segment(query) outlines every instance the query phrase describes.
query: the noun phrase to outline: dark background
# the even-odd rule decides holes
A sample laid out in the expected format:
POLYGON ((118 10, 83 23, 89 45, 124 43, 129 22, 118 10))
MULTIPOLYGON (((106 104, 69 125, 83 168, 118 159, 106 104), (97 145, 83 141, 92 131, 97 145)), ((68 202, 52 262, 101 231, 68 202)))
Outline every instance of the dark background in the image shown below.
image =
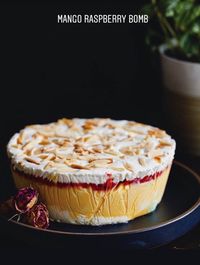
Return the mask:
POLYGON ((144 42, 144 37, 146 28, 146 24, 57 24, 57 14, 137 14, 141 6, 145 1, 133 1, 131 5, 125 2, 121 4, 91 4, 76 4, 60 2, 56 3, 44 3, 8 2, 3 4, 1 8, 1 47, 0 51, 1 77, 1 102, 0 106, 1 120, 1 162, 0 173, 3 177, 0 184, 4 186, 8 176, 6 152, 6 144, 11 136, 28 124, 37 123, 47 123, 56 120, 61 117, 109 117, 117 119, 128 119, 143 122, 162 127, 167 126, 161 124, 162 116, 162 89, 159 78, 159 67, 153 61, 144 42))

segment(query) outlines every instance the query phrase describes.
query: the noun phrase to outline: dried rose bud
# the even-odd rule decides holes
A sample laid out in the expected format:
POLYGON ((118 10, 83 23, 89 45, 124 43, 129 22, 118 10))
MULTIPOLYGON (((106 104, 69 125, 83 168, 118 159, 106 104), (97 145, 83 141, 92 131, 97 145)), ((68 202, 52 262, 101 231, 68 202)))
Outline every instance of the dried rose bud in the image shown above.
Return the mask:
POLYGON ((31 209, 36 203, 38 199, 38 195, 37 191, 30 187, 25 187, 20 189, 17 194, 14 198, 14 204, 17 211, 17 212, 21 213, 25 213, 31 209))
POLYGON ((26 213, 26 215, 25 219, 26 223, 38 228, 42 228, 44 229, 48 228, 49 224, 49 215, 48 211, 46 207, 43 203, 39 203, 35 205, 26 213))

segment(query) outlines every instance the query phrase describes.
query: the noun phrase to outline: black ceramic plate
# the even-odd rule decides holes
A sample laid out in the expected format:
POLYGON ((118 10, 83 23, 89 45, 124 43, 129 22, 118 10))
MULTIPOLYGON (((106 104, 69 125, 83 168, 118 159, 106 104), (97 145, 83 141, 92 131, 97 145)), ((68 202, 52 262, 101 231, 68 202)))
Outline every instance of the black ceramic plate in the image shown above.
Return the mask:
POLYGON ((14 229, 15 235, 19 232, 20 236, 39 244, 52 245, 52 240, 57 246, 68 245, 73 247, 74 245, 84 247, 92 246, 98 247, 113 248, 151 248, 166 244, 184 234, 196 225, 200 220, 200 181, 199 176, 186 166, 179 162, 174 162, 172 168, 165 193, 161 203, 153 213, 138 218, 126 224, 110 225, 97 227, 87 226, 78 226, 52 222, 48 230, 37 229, 27 225, 13 221, 9 221, 10 229, 14 229))

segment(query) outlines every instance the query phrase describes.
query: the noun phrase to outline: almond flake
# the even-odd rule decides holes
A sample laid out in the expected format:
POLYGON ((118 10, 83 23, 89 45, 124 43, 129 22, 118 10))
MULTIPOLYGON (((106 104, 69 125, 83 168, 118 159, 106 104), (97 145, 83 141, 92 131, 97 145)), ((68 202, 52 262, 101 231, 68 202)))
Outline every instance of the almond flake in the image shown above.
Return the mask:
POLYGON ((136 150, 137 150, 137 147, 133 146, 126 146, 128 147, 124 147, 120 149, 120 152, 126 155, 134 155, 136 150))
POLYGON ((90 168, 91 166, 96 167, 103 167, 108 166, 108 165, 113 163, 113 159, 97 159, 90 162, 90 168))
POLYGON ((111 167, 112 170, 119 171, 121 172, 124 171, 124 168, 111 167))
POLYGON ((27 151, 25 150, 32 149, 34 146, 34 141, 32 142, 27 142, 22 146, 22 150, 27 151))
POLYGON ((21 145, 22 144, 22 140, 21 133, 17 139, 17 144, 21 145))
POLYGON ((102 153, 103 152, 103 148, 101 147, 93 147, 92 150, 96 153, 102 153))
POLYGON ((167 146, 171 146, 173 145, 169 142, 165 141, 160 141, 158 146, 155 148, 162 148, 167 146))
POLYGON ((163 156, 157 156, 153 158, 153 159, 159 163, 161 162, 161 157, 163 156))
POLYGON ((33 148, 31 151, 31 155, 38 155, 43 153, 43 148, 39 147, 41 148, 33 148))
POLYGON ((110 149, 106 149, 105 151, 104 149, 104 153, 109 154, 116 156, 119 154, 115 151, 110 149))
POLYGON ((12 147, 15 148, 20 149, 21 148, 19 144, 15 143, 17 144, 12 144, 12 147))
POLYGON ((45 137, 38 143, 41 145, 46 145, 50 144, 50 142, 47 137, 45 137))
POLYGON ((70 168, 71 167, 75 169, 89 169, 87 168, 89 167, 78 164, 70 164, 70 168))
POLYGON ((152 142, 148 142, 145 144, 145 148, 147 152, 151 151, 154 147, 154 144, 152 142))
POLYGON ((79 153, 77 154, 82 154, 83 155, 88 154, 88 150, 85 149, 81 146, 75 145, 74 148, 74 152, 79 153))
POLYGON ((162 130, 158 129, 154 129, 156 130, 150 130, 148 131, 148 135, 153 136, 155 136, 157 138, 164 138, 162 137, 166 136, 166 132, 162 130))
POLYGON ((128 170, 132 172, 134 171, 133 167, 130 163, 126 162, 124 163, 124 167, 128 170))
POLYGON ((93 125, 89 124, 85 124, 81 127, 85 130, 88 131, 93 129, 95 127, 93 125))
POLYGON ((39 165, 41 160, 37 158, 27 157, 25 157, 25 160, 28 162, 33 163, 39 165))
POLYGON ((37 156, 41 159, 45 160, 50 157, 49 156, 48 154, 40 154, 37 156))
POLYGON ((148 157, 151 158, 152 158, 163 155, 163 152, 159 149, 154 149, 156 150, 152 150, 148 153, 148 157))
POLYGON ((42 153, 38 155, 39 158, 44 160, 48 160, 51 161, 55 159, 57 157, 52 153, 50 154, 46 153, 42 153))
POLYGON ((64 119, 60 119, 59 118, 58 123, 62 124, 66 124, 68 127, 72 127, 74 125, 74 121, 72 119, 62 118, 64 119))
POLYGON ((138 158, 138 161, 141 166, 146 166, 146 160, 143 158, 138 158))
POLYGON ((116 127, 116 125, 109 123, 105 124, 104 126, 110 129, 115 129, 116 127))

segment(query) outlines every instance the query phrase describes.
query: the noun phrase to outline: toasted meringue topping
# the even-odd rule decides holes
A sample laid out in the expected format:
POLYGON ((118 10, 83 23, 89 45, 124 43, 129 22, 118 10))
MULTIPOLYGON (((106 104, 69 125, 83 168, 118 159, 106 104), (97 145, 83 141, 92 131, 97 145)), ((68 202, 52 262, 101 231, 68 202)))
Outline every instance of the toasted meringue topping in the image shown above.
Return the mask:
POLYGON ((92 119, 61 119, 54 123, 42 125, 29 125, 18 133, 13 136, 8 144, 8 154, 11 159, 13 166, 26 173, 32 174, 37 177, 42 177, 52 180, 52 175, 57 176, 56 181, 69 183, 67 182, 104 183, 108 177, 112 176, 114 182, 118 182, 126 179, 130 180, 136 177, 141 177, 152 174, 165 168, 170 165, 173 159, 175 150, 175 141, 164 131, 157 128, 132 121, 123 120, 119 121, 115 120, 98 118, 92 119))

